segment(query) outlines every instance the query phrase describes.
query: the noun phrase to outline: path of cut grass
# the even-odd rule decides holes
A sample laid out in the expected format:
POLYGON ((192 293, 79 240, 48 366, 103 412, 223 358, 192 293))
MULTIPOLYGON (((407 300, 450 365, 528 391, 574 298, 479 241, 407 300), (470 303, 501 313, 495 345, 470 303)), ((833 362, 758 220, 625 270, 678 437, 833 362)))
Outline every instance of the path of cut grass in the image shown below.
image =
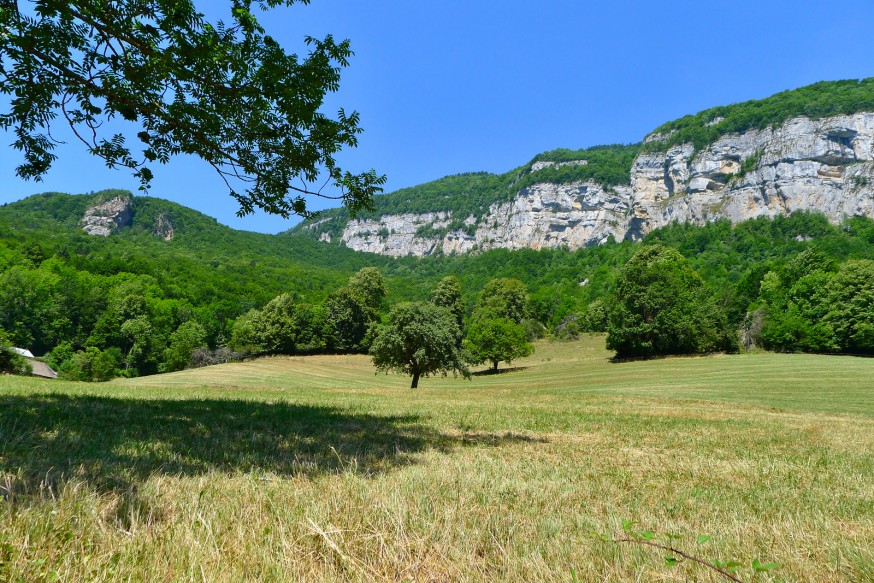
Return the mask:
POLYGON ((693 564, 665 567, 659 552, 602 541, 590 533, 619 533, 623 519, 634 519, 647 528, 684 535, 679 544, 707 558, 770 559, 783 565, 768 576, 741 571, 745 579, 784 581, 874 581, 874 359, 762 353, 612 364, 599 336, 570 343, 544 343, 512 372, 461 379, 423 379, 419 390, 410 391, 407 377, 375 375, 367 357, 275 358, 145 378, 92 385, 0 377, 0 542, 0 579, 31 581, 57 576, 64 580, 431 580, 511 580, 588 581, 721 580, 693 564), (714 539, 697 548, 693 536, 705 533, 714 539))

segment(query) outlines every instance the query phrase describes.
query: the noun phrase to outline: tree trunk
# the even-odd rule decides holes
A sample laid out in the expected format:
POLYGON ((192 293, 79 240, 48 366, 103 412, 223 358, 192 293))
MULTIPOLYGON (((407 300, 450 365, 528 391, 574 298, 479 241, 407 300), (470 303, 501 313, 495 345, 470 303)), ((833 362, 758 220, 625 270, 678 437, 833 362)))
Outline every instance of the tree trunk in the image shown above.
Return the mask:
POLYGON ((498 370, 498 367, 499 361, 493 361, 493 369, 492 369, 495 374, 498 370))
POLYGON ((420 373, 416 371, 413 375, 411 386, 410 388, 415 390, 418 386, 419 379, 420 377, 420 373))

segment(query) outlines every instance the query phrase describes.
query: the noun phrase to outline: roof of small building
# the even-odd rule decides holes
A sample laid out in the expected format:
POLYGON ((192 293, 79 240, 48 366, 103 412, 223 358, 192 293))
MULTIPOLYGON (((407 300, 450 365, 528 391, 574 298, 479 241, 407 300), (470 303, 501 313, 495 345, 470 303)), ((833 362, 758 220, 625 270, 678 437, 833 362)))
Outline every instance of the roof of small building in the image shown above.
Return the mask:
POLYGON ((34 356, 29 350, 15 347, 10 347, 12 351, 13 351, 20 355, 31 359, 35 358, 34 356))
POLYGON ((36 360, 32 360, 28 363, 32 366, 32 375, 47 378, 54 379, 58 376, 56 372, 50 367, 46 364, 42 362, 36 360))

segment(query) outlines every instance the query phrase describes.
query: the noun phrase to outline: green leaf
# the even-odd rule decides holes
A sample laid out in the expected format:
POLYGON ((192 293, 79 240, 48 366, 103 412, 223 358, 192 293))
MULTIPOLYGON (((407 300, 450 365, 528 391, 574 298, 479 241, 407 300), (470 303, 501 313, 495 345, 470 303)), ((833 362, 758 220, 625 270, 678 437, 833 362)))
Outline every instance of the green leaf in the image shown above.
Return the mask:
POLYGON ((699 544, 703 544, 711 540, 711 536, 707 535, 698 535, 695 541, 699 544))
POLYGON ((636 523, 633 521, 627 520, 623 520, 622 525, 622 527, 625 532, 630 534, 632 530, 632 526, 636 523))
POLYGON ((653 539, 655 535, 654 531, 649 530, 647 531, 642 531, 637 533, 637 538, 642 541, 649 541, 653 539))
POLYGON ((666 556, 664 558, 666 566, 674 566, 679 563, 679 559, 673 556, 666 556))
POLYGON ((726 571, 731 572, 735 571, 742 566, 742 563, 735 561, 731 561, 723 562, 718 560, 714 560, 713 562, 715 566, 726 571))
POLYGON ((780 565, 776 563, 772 563, 762 564, 759 558, 755 558, 752 562, 751 566, 755 572, 767 572, 771 570, 779 567, 780 565))

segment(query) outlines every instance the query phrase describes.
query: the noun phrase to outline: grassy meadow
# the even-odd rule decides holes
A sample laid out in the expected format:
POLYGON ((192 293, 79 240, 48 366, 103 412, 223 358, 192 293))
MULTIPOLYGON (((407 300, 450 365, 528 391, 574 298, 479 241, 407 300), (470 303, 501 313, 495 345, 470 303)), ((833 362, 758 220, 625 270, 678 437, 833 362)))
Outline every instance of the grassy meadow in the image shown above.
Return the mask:
POLYGON ((89 384, 0 376, 0 581, 725 581, 720 575, 687 561, 666 567, 663 551, 609 540, 622 536, 622 520, 635 520, 639 528, 680 535, 674 544, 702 558, 745 562, 737 574, 743 581, 874 581, 874 359, 764 353, 612 363, 601 336, 571 342, 539 344, 534 354, 500 375, 474 375, 473 380, 429 378, 410 391, 408 377, 375 375, 366 355, 271 358, 143 378, 89 384), (756 574, 747 566, 756 558, 781 564, 775 571, 756 574), (699 533, 713 538, 697 545, 699 533))

